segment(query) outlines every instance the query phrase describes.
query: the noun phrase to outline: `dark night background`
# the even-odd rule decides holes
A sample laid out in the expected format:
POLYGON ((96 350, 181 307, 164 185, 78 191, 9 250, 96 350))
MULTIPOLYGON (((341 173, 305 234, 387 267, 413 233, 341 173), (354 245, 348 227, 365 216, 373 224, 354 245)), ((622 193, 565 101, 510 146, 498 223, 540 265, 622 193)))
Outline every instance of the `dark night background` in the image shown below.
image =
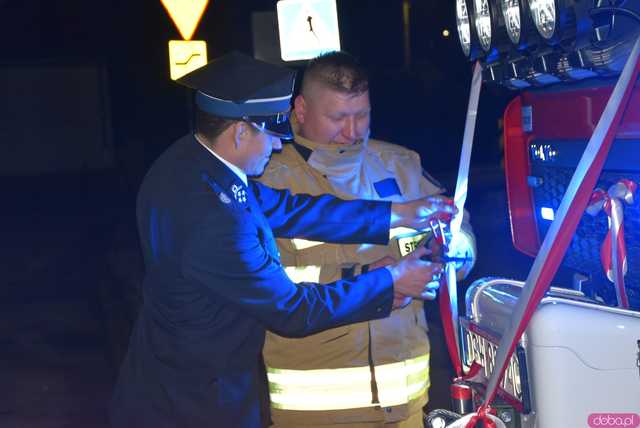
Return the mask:
MULTIPOLYGON (((139 298, 138 286, 142 272, 135 227, 134 199, 140 181, 148 166, 169 144, 190 129, 187 91, 169 80, 168 40, 181 38, 159 0, 94 2, 74 1, 0 0, 0 194, 2 198, 0 226, 0 427, 106 427, 105 408, 139 298)), ((471 70, 458 45, 452 1, 410 1, 411 64, 405 64, 402 0, 337 0, 343 48, 359 57, 371 71, 372 136, 411 147, 422 155, 424 167, 453 191, 466 111, 471 70)), ((469 204, 480 250, 477 266, 470 279, 491 274, 524 278, 530 260, 512 251, 501 160, 499 118, 513 93, 494 87, 483 87, 472 164, 469 204)), ((253 54, 251 12, 276 10, 274 0, 213 0, 192 39, 207 41, 209 60, 233 49, 253 54)), ((446 389, 447 357, 434 351, 432 399, 435 406, 447 404, 446 389)), ((437 314, 429 305, 435 346, 439 348, 437 314)))

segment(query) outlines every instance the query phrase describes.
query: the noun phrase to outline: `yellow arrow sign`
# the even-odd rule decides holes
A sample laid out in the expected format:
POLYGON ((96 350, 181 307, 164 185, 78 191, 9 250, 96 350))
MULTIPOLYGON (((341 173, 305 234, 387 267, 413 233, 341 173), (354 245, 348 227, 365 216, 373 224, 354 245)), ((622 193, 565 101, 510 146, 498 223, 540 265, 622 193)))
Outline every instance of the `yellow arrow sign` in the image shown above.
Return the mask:
POLYGON ((206 42, 194 40, 189 41, 179 40, 171 40, 169 43, 170 75, 172 80, 176 80, 188 73, 207 64, 207 51, 206 42))
POLYGON ((169 14, 184 40, 190 40, 208 4, 209 0, 160 0, 169 14))

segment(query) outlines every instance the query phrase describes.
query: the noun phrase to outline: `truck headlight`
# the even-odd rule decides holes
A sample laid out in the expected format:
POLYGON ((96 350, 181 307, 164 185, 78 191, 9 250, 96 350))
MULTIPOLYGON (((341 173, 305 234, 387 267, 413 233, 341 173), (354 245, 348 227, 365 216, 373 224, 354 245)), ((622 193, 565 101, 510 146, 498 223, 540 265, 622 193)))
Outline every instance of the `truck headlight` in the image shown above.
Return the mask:
POLYGON ((477 35, 481 46, 484 51, 487 52, 491 49, 492 31, 491 12, 489 4, 489 0, 474 0, 473 4, 474 6, 474 19, 477 35))
POLYGON ((512 43, 517 45, 520 44, 521 34, 522 30, 521 23, 520 4, 520 0, 500 0, 500 4, 508 36, 512 43))
POLYGON ((461 46, 465 56, 469 57, 471 52, 471 29, 468 10, 466 0, 456 0, 456 21, 458 34, 461 46))
POLYGON ((552 39, 556 31, 556 0, 528 0, 530 12, 535 26, 540 36, 547 40, 552 39))

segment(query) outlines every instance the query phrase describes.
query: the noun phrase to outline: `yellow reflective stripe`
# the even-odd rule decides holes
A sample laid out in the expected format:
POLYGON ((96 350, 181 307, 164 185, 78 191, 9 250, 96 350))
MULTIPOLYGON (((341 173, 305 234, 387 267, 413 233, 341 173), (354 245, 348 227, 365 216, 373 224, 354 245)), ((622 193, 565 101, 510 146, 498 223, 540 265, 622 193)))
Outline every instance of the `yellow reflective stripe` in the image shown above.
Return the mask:
POLYGON ((361 367, 334 369, 295 370, 267 368, 267 372, 269 381, 278 384, 310 386, 319 385, 324 386, 330 383, 338 385, 355 383, 364 381, 369 383, 370 379, 370 371, 368 366, 361 367))
POLYGON ((411 401, 417 399, 427 393, 427 391, 430 386, 430 382, 428 380, 421 388, 417 390, 413 393, 409 395, 409 401, 411 401))
POLYGON ((418 231, 412 228, 402 227, 397 227, 395 228, 391 228, 389 231, 389 239, 392 239, 399 236, 408 235, 415 235, 418 231))
POLYGON ((287 275, 292 281, 296 283, 305 282, 312 282, 316 283, 320 282, 320 274, 321 266, 308 265, 310 266, 289 266, 285 267, 285 271, 287 275))
POLYGON ((407 375, 409 394, 409 401, 417 398, 423 395, 430 386, 430 369, 429 371, 430 354, 425 355, 411 360, 407 365, 407 375))
POLYGON ((400 405, 408 402, 407 380, 404 362, 374 367, 375 368, 376 382, 378 386, 378 394, 380 405, 386 407, 400 405))
POLYGON ((430 373, 428 363, 428 357, 426 365, 427 364, 426 368, 422 367, 417 371, 408 375, 407 377, 408 381, 409 397, 409 401, 417 398, 423 395, 426 391, 430 385, 429 377, 430 373))
POLYGON ((335 410, 375 406, 379 405, 385 407, 404 404, 422 395, 429 386, 429 353, 422 356, 400 362, 375 366, 375 371, 379 402, 372 403, 370 370, 368 366, 349 368, 309 370, 294 370, 267 368, 271 401, 273 408, 293 410, 335 410))
POLYGON ((367 407, 377 405, 372 402, 369 366, 341 369, 297 370, 288 370, 267 368, 271 404, 273 408, 292 410, 334 410, 367 407))
POLYGON ((324 244, 324 242, 314 241, 296 238, 297 239, 292 239, 292 242, 296 250, 302 250, 316 246, 324 244))
POLYGON ((378 366, 375 367, 376 381, 378 386, 378 390, 380 405, 384 407, 399 405, 407 403, 416 393, 425 388, 426 381, 428 383, 429 369, 429 354, 401 362, 378 366))
POLYGON ((304 391, 303 395, 297 397, 293 397, 288 395, 275 393, 270 393, 270 397, 271 407, 282 410, 314 411, 339 410, 352 409, 378 406, 378 403, 371 403, 371 397, 368 403, 364 402, 361 397, 355 396, 346 391, 344 393, 336 392, 330 395, 322 391, 304 391))

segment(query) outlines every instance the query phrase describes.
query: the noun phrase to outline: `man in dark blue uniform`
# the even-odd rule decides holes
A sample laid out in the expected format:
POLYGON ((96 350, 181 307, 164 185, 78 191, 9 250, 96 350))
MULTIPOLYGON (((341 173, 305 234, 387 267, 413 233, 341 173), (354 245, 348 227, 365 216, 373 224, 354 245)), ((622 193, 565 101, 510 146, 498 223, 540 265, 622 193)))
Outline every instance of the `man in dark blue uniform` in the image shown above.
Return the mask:
POLYGON ((418 298, 442 267, 420 259, 427 250, 418 251, 395 264, 327 285, 291 283, 281 266, 274 236, 344 243, 387 243, 391 226, 422 227, 432 215, 453 212, 445 198, 435 197, 404 204, 367 201, 343 201, 330 196, 292 195, 246 179, 262 173, 273 149, 281 148, 280 138, 291 135, 287 119, 294 77, 291 71, 238 54, 229 54, 182 78, 179 82, 196 90, 196 131, 175 142, 153 165, 144 180, 138 196, 138 224, 146 268, 143 304, 115 390, 111 408, 111 422, 114 427, 194 427, 260 427, 260 404, 264 387, 259 364, 266 328, 285 336, 303 336, 340 325, 385 317, 408 296, 418 298))

